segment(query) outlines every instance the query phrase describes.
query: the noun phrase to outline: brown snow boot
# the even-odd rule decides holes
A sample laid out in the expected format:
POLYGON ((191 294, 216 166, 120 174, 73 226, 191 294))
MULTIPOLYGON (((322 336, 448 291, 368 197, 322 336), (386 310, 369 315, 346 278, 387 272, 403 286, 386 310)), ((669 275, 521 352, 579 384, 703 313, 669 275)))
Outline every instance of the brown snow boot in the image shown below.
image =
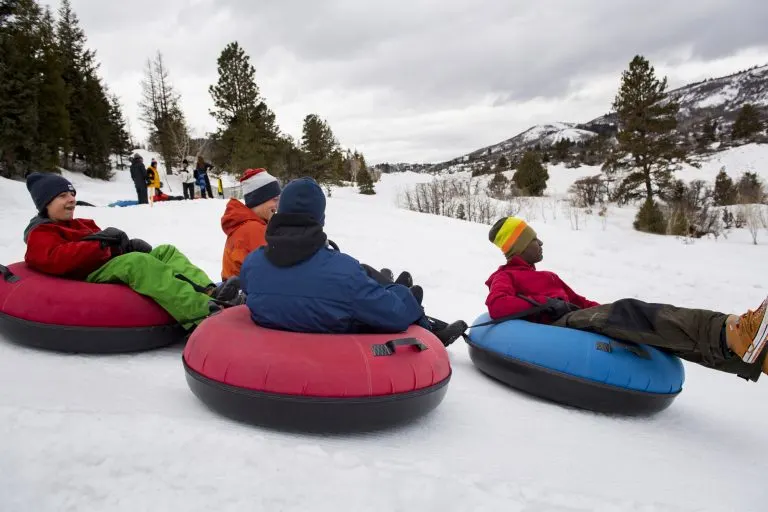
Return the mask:
MULTIPOLYGON (((762 352, 767 349, 768 341, 768 296, 756 310, 749 310, 740 316, 730 315, 726 321, 726 341, 729 348, 747 363, 752 364, 758 361, 762 352)), ((768 375, 768 358, 763 358, 762 371, 768 375)))

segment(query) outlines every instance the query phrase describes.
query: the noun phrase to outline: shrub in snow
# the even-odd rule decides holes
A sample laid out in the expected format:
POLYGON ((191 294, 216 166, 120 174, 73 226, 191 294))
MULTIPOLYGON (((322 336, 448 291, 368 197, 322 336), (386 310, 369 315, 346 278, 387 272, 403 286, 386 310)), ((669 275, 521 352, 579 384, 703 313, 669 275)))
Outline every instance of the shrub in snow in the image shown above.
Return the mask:
POLYGON ((596 175, 576 180, 569 190, 571 197, 571 201, 575 206, 584 208, 595 206, 598 202, 602 203, 606 200, 605 193, 606 188, 601 175, 596 175))
POLYGON ((658 203, 652 200, 646 200, 638 212, 633 225, 636 230, 643 232, 658 234, 666 234, 667 228, 667 224, 663 213, 658 203))
POLYGON ((501 172, 497 171, 488 185, 488 192, 491 197, 498 199, 506 199, 509 195, 510 190, 509 181, 501 172))
POLYGON ((744 204, 748 204, 763 203, 766 199, 765 185, 757 174, 753 172, 745 172, 739 179, 736 185, 736 189, 739 203, 744 204))
POLYGON ((668 198, 668 222, 667 233, 671 235, 698 238, 711 234, 717 237, 722 233, 721 215, 713 207, 713 190, 703 180, 695 180, 689 184, 679 179, 673 186, 668 198))

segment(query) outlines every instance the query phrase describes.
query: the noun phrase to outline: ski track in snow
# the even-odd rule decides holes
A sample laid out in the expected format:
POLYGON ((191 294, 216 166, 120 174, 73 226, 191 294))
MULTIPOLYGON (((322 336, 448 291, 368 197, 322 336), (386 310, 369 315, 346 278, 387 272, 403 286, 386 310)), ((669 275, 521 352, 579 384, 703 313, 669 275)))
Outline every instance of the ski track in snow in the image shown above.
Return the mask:
MULTIPOLYGON (((1 340, 0 355, 0 511, 287 510, 432 510, 533 512, 632 511, 761 511, 768 495, 760 475, 768 473, 768 413, 759 406, 766 402, 766 382, 755 384, 686 363, 687 376, 683 393, 668 410, 649 418, 616 418, 553 405, 512 390, 476 372, 461 341, 449 347, 454 374, 445 401, 431 414, 412 424, 374 434, 334 436, 288 434, 232 422, 207 410, 186 387, 179 346, 137 355, 103 356, 61 355, 18 346, 1 340)), ((628 297, 736 312, 755 306, 768 294, 763 268, 768 258, 768 231, 761 234, 763 245, 753 246, 745 230, 732 232, 726 240, 699 240, 689 245, 673 238, 644 235, 631 231, 633 208, 611 209, 605 223, 593 215, 575 232, 566 215, 545 198, 531 212, 531 222, 545 243, 543 267, 557 272, 578 292, 601 302, 628 297)), ((327 232, 342 250, 371 265, 410 270, 424 289, 426 310, 439 318, 472 320, 484 310, 485 279, 502 261, 499 252, 487 240, 487 226, 396 209, 397 191, 408 184, 429 180, 428 175, 385 175, 374 197, 359 196, 354 189, 337 189, 328 201, 327 232)), ((94 218, 101 227, 113 225, 155 244, 171 241, 216 279, 225 237, 218 226, 224 201, 199 200, 128 208, 78 208, 77 216, 94 218)), ((34 210, 23 183, 0 180, 4 200, 0 210, 6 228, 0 232, 0 261, 8 263, 22 259, 25 248, 20 236, 34 210)), ((749 146, 717 156, 697 173, 684 170, 684 179, 712 179, 724 163, 730 172, 750 167, 766 177, 767 150, 749 146)), ((110 184, 71 174, 80 199, 101 205, 134 195, 127 171, 120 171, 110 184)), ((550 168, 553 187, 563 193, 570 182, 595 170, 550 168)))

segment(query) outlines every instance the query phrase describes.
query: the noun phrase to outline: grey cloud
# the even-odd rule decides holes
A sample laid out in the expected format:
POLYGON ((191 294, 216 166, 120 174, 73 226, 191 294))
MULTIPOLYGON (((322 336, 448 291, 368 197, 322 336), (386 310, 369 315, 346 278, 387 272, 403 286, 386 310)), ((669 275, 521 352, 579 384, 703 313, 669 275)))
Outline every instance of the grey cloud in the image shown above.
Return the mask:
POLYGON ((765 43, 764 27, 768 17, 768 4, 757 1, 704 1, 693 4, 669 1, 622 2, 582 1, 501 2, 497 1, 457 2, 412 1, 404 2, 360 2, 352 1, 314 2, 299 9, 290 9, 296 2, 260 2, 258 11, 246 0, 222 2, 241 18, 253 12, 260 38, 280 42, 300 59, 310 62, 325 61, 337 86, 363 87, 385 84, 404 95, 436 106, 482 94, 498 94, 516 100, 537 96, 559 96, 567 90, 571 76, 624 67, 635 53, 658 54, 679 44, 691 44, 695 55, 708 59, 730 54, 739 47, 765 43))
MULTIPOLYGON (((73 5, 110 74, 127 80, 141 70, 144 61, 158 49, 165 54, 173 79, 198 85, 215 81, 217 56, 226 43, 237 39, 251 56, 262 89, 281 120, 281 101, 311 112, 319 107, 308 99, 312 92, 324 91, 321 114, 340 126, 354 126, 361 117, 383 120, 484 104, 503 109, 536 98, 558 100, 575 91, 591 77, 615 73, 617 86, 620 72, 637 52, 646 55, 651 61, 672 59, 676 50, 688 46, 694 58, 709 60, 728 56, 745 47, 767 47, 768 3, 758 0, 701 0, 695 3, 666 0, 625 1, 613 0, 543 0, 536 2, 504 0, 400 0, 378 1, 342 0, 133 0, 127 3, 96 0, 73 0, 73 5), (382 92, 379 103, 369 105, 364 112, 351 112, 346 104, 348 96, 368 90, 382 92)), ((421 135, 414 133, 408 144, 442 145, 451 149, 464 131, 473 129, 471 118, 462 125, 437 131, 430 127, 421 135)), ((203 112, 197 119, 207 116, 207 92, 202 88, 186 106, 203 112)), ((387 137, 378 129, 377 148, 391 140, 393 148, 400 145, 396 136, 387 137)), ((363 144, 367 136, 362 130, 350 131, 361 140, 347 143, 363 144)), ((501 132, 487 143, 513 135, 501 132)))

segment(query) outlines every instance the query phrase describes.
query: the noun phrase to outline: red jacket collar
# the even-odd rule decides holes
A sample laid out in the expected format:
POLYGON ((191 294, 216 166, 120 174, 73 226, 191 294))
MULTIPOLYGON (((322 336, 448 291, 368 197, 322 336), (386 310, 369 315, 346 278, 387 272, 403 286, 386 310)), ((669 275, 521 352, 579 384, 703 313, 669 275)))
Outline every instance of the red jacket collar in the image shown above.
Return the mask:
POLYGON ((536 266, 527 262, 519 256, 514 256, 508 260, 506 264, 501 267, 505 269, 526 270, 536 270, 536 266))

